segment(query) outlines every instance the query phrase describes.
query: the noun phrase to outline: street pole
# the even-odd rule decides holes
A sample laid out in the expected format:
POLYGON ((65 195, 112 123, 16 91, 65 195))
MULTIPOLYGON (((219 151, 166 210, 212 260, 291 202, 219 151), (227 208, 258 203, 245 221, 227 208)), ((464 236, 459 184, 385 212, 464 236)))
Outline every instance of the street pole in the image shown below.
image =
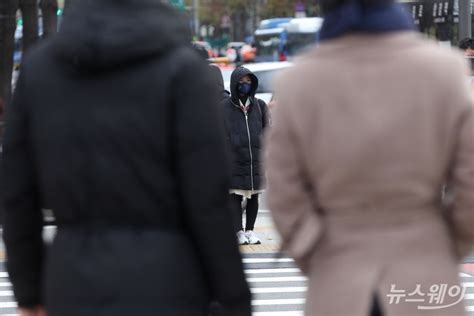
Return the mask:
POLYGON ((460 40, 467 37, 471 37, 471 0, 459 0, 459 40, 460 40))
POLYGON ((194 23, 195 34, 199 39, 199 31, 200 27, 199 18, 199 0, 193 0, 194 14, 194 23))

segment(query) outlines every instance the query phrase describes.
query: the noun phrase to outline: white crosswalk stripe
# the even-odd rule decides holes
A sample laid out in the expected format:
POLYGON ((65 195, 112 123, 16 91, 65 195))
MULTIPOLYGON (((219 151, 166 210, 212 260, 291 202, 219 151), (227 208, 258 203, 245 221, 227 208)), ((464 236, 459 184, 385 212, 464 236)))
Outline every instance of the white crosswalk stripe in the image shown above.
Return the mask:
POLYGON ((303 312, 301 311, 286 311, 280 312, 276 311, 278 312, 255 312, 254 311, 253 316, 303 316, 303 312))
POLYGON ((16 302, 0 302, 0 308, 13 308, 17 307, 17 306, 16 302))
POLYGON ((249 269, 245 270, 245 273, 248 274, 258 274, 277 273, 298 273, 301 271, 297 268, 282 268, 278 269, 249 269))
POLYGON ((275 258, 269 257, 271 258, 244 258, 243 261, 244 264, 257 263, 281 263, 288 262, 292 263, 293 261, 292 259, 288 258, 275 258))
POLYGON ((277 276, 273 277, 267 277, 247 278, 248 283, 257 282, 293 282, 306 281, 306 278, 302 276, 298 276, 280 277, 277 276))
POLYGON ((274 288, 251 288, 251 292, 255 294, 268 293, 291 293, 300 292, 304 293, 307 291, 307 287, 278 287, 274 288))
MULTIPOLYGON (((253 296, 252 304, 253 310, 253 316, 303 316, 303 313, 307 288, 307 279, 303 276, 290 258, 278 257, 272 254, 256 254, 254 255, 246 254, 243 260, 245 269, 245 273, 253 296)), ((13 298, 13 292, 9 281, 7 272, 0 272, 0 315, 5 316, 16 316, 16 309, 17 305, 13 298)), ((467 289, 465 297, 466 309, 469 316, 474 316, 474 277, 464 273, 460 273, 460 277, 463 285, 467 289)))

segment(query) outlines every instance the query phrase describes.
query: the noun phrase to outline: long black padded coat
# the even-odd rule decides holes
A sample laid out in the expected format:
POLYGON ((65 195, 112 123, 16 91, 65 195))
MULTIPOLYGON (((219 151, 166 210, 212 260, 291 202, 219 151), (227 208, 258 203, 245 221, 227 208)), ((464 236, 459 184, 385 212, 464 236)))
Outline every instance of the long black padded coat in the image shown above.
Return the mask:
POLYGON ((157 0, 82 0, 73 2, 66 16, 60 33, 33 50, 25 60, 13 102, 8 109, 3 161, 4 179, 4 235, 8 258, 8 269, 16 297, 21 307, 45 305, 49 316, 117 316, 126 315, 207 316, 211 300, 220 303, 216 315, 250 316, 250 293, 243 273, 227 200, 229 181, 224 129, 218 107, 218 96, 207 66, 195 53, 189 44, 186 25, 174 11, 157 0), (41 237, 42 221, 41 209, 53 209, 58 225, 58 233, 46 256, 41 237))
POLYGON ((264 188, 265 180, 262 151, 263 143, 263 133, 270 123, 270 118, 268 108, 264 101, 255 97, 258 86, 258 78, 248 69, 244 67, 238 67, 232 72, 230 85, 231 95, 227 99, 221 102, 224 111, 226 132, 228 142, 231 152, 232 165, 231 170, 231 189, 250 190, 260 190, 264 188), (239 80, 246 75, 250 76, 252 83, 250 95, 251 104, 246 115, 240 107, 238 88, 239 80))

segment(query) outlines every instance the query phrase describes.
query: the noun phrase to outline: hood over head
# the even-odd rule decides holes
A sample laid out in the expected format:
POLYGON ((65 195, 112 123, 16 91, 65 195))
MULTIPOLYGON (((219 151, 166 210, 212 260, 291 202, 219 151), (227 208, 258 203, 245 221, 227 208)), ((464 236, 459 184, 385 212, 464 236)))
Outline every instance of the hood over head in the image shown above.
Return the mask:
POLYGON ((57 55, 64 61, 82 69, 97 71, 162 54, 179 45, 189 45, 190 35, 187 24, 182 16, 168 5, 162 3, 158 0, 78 0, 73 2, 66 12, 63 24, 60 31, 53 40, 53 46, 57 55))
POLYGON ((231 93, 232 101, 236 104, 238 104, 238 99, 239 95, 238 88, 239 80, 243 77, 247 75, 251 77, 252 84, 252 88, 249 94, 253 98, 255 94, 258 87, 258 78, 248 69, 244 67, 238 67, 232 72, 230 84, 231 93))

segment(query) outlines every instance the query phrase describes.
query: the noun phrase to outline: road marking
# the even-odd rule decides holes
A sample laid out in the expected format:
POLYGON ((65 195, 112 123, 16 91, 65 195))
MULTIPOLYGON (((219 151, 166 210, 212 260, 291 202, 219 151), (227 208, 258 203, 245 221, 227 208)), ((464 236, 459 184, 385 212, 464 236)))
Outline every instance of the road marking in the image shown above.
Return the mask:
POLYGON ((465 294, 464 299, 467 300, 474 300, 474 294, 465 294))
POLYGON ((0 302, 0 308, 14 308, 18 307, 17 303, 15 302, 0 302))
POLYGON ((298 305, 305 304, 305 299, 270 299, 268 300, 253 300, 252 303, 253 306, 257 306, 274 305, 298 305))
POLYGON ((287 258, 244 258, 243 261, 244 265, 246 262, 247 264, 254 263, 279 263, 294 262, 293 259, 287 258))
MULTIPOLYGON (((306 303, 305 295, 308 289, 305 282, 309 280, 302 275, 299 269, 295 267, 293 259, 276 255, 269 255, 264 257, 248 257, 243 259, 243 264, 252 264, 249 269, 244 270, 250 286, 250 290, 252 294, 257 295, 256 299, 252 301, 252 306, 257 307, 262 311, 252 313, 253 316, 303 316, 302 306, 306 303), (288 293, 294 293, 292 298, 276 298, 272 299, 272 296, 278 296, 283 297, 288 293), (268 311, 268 309, 285 309, 288 311, 268 311), (278 268, 278 263, 286 263, 283 268, 278 268), (296 286, 284 282, 303 282, 301 283, 292 283, 296 286), (273 306, 281 306, 281 308, 270 308, 273 306), (261 263, 264 268, 258 269, 261 263)), ((0 315, 7 316, 17 316, 17 314, 5 314, 1 313, 2 309, 17 308, 17 304, 14 300, 14 295, 13 291, 6 288, 12 286, 10 282, 0 282, 0 298, 6 301, 5 297, 11 297, 11 302, 0 302, 0 315)), ((474 279, 472 275, 460 271, 459 276, 468 282, 461 282, 461 285, 470 290, 474 289, 474 279)), ((474 293, 467 293, 464 298, 466 304, 473 304, 474 300, 474 293)), ((0 272, 0 280, 7 281, 8 276, 8 272, 0 272)), ((474 311, 474 306, 467 306, 466 310, 469 315, 474 311)))
POLYGON ((302 316, 304 315, 302 311, 279 311, 277 312, 255 312, 251 315, 256 316, 302 316))
POLYGON ((250 288, 251 292, 255 294, 275 293, 303 293, 307 291, 307 287, 276 287, 272 288, 250 288))
POLYGON ((245 273, 250 274, 259 274, 278 273, 301 273, 300 269, 296 268, 283 268, 279 269, 249 269, 245 270, 245 273))
POLYGON ((309 280, 305 277, 301 276, 294 276, 290 277, 265 277, 247 278, 247 281, 250 282, 298 282, 305 281, 309 280))

